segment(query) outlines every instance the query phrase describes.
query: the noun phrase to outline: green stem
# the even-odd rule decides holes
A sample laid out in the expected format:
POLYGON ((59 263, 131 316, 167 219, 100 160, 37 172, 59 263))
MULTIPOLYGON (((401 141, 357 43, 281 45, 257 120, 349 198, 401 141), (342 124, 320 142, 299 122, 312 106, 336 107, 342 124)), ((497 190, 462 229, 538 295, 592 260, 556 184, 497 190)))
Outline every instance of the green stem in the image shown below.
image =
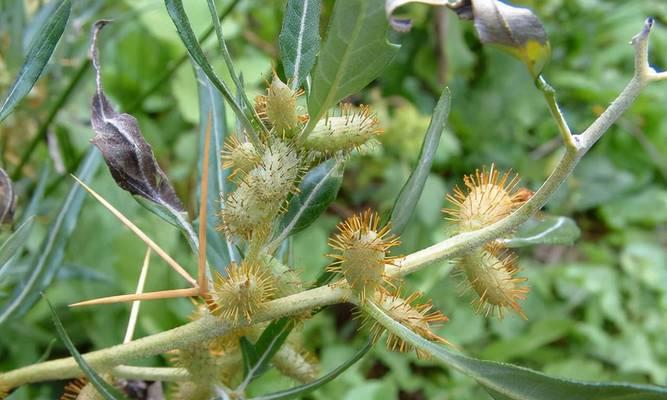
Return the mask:
POLYGON ((186 369, 182 368, 156 367, 141 367, 121 365, 113 368, 110 372, 114 376, 118 378, 139 380, 152 381, 183 382, 193 379, 186 369))

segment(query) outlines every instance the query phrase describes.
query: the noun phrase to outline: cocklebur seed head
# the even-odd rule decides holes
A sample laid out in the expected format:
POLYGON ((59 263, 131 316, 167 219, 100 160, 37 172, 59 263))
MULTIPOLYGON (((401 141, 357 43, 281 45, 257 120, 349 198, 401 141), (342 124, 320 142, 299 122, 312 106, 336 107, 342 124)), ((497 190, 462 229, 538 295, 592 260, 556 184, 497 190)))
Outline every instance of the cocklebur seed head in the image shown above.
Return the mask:
POLYGON ((397 237, 390 235, 390 226, 379 227, 380 219, 378 214, 367 209, 364 213, 354 215, 340 223, 337 228, 338 232, 329 241, 329 245, 337 252, 328 255, 336 261, 327 270, 342 273, 345 279, 359 296, 362 302, 382 287, 383 283, 388 282, 388 278, 385 274, 385 264, 393 262, 393 258, 388 256, 390 248, 396 246, 400 243, 397 237))
POLYGON ((526 199, 525 193, 515 190, 519 180, 517 175, 512 175, 508 172, 501 174, 493 165, 488 169, 477 170, 474 175, 464 176, 465 189, 461 189, 457 186, 454 191, 454 195, 446 196, 453 207, 442 210, 448 217, 456 223, 459 232, 468 232, 480 229, 499 221, 509 215, 521 205, 526 199))
POLYGON ((376 116, 371 113, 368 106, 362 106, 355 108, 349 104, 343 104, 341 107, 340 116, 329 116, 324 118, 317 123, 312 131, 306 138, 303 143, 304 148, 311 152, 322 155, 332 155, 341 152, 346 153, 363 145, 373 138, 381 135, 383 131, 376 116))

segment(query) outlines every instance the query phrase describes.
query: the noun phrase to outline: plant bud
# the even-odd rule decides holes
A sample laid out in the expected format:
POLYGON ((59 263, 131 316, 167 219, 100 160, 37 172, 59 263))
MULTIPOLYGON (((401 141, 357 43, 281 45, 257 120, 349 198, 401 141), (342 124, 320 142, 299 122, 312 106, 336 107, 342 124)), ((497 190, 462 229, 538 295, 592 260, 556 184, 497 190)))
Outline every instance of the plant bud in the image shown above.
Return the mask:
POLYGON ((379 120, 370 111, 368 106, 362 106, 357 110, 353 108, 350 104, 345 104, 341 106, 341 116, 326 117, 318 122, 311 133, 307 136, 303 144, 304 148, 326 155, 330 155, 340 152, 348 152, 361 146, 373 138, 380 135, 383 132, 379 125, 379 120))
POLYGON ((252 170, 248 174, 244 179, 261 201, 266 202, 278 203, 282 206, 289 194, 297 192, 298 188, 296 183, 300 176, 302 171, 300 166, 301 160, 297 152, 290 146, 284 142, 280 141, 273 141, 266 149, 262 155, 259 164, 252 170))
POLYGON ((312 353, 302 350, 296 348, 287 342, 277 352, 272 362, 277 369, 284 375, 303 383, 311 382, 318 378, 319 374, 319 364, 317 359, 312 353))

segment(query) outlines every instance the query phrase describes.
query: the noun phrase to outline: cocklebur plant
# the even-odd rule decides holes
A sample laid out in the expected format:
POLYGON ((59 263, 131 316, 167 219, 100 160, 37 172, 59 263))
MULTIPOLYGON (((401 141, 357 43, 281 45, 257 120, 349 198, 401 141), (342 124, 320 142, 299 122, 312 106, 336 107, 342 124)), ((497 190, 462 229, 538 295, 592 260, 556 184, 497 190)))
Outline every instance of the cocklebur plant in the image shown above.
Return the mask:
POLYGON ((269 80, 267 91, 252 102, 248 99, 225 44, 214 0, 208 2, 221 52, 239 96, 233 96, 227 82, 218 77, 198 43, 180 0, 166 0, 166 8, 192 59, 201 91, 201 176, 198 224, 191 223, 166 175, 156 161, 133 116, 117 112, 103 91, 97 47, 104 20, 94 24, 91 56, 97 79, 92 109, 93 143, 99 148, 115 181, 148 209, 182 230, 198 262, 196 278, 83 181, 78 182, 149 247, 142 271, 147 268, 151 254, 156 254, 189 283, 189 288, 144 293, 141 283, 136 293, 79 302, 76 306, 185 297, 195 298, 191 323, 133 341, 132 320, 123 344, 81 355, 73 347, 55 313, 54 322, 74 358, 47 361, 0 374, 0 392, 7 393, 21 385, 48 380, 86 377, 90 381, 73 383, 64 398, 122 398, 112 384, 119 379, 142 379, 169 382, 173 399, 248 398, 248 385, 271 365, 303 385, 258 397, 271 399, 297 397, 335 378, 384 338, 390 350, 411 351, 473 377, 496 399, 666 399, 667 390, 658 386, 579 382, 553 378, 520 367, 469 358, 456 352, 434 329, 448 318, 418 292, 407 293, 401 284, 404 277, 439 260, 454 260, 464 286, 474 293, 474 307, 485 316, 503 317, 506 310, 527 318, 519 302, 528 295, 528 287, 504 241, 546 203, 586 153, 650 82, 667 79, 667 73, 658 73, 648 65, 648 38, 654 22, 650 18, 632 42, 635 52, 635 75, 620 95, 592 125, 580 134, 572 134, 558 107, 554 92, 540 72, 548 59, 549 45, 541 24, 532 12, 496 1, 420 1, 450 7, 462 18, 472 19, 482 42, 499 45, 525 62, 558 125, 566 150, 550 177, 534 193, 518 187, 518 179, 512 172, 499 172, 493 164, 463 178, 464 187, 443 200, 444 216, 452 222, 453 237, 408 255, 392 254, 421 194, 449 108, 449 91, 445 89, 433 113, 418 165, 401 192, 388 221, 370 209, 343 220, 330 238, 332 264, 312 289, 281 254, 294 231, 305 229, 323 212, 339 190, 343 166, 356 150, 382 133, 377 119, 369 107, 338 104, 346 97, 362 89, 379 74, 400 48, 386 40, 388 26, 407 31, 406 20, 393 17, 394 9, 412 0, 337 0, 324 42, 319 43, 319 0, 288 0, 280 43, 284 80, 274 73, 269 80), (316 358, 304 351, 298 330, 321 307, 347 302, 355 305, 370 344, 341 366, 319 377, 316 358), (224 100, 238 120, 235 134, 226 135, 217 105, 224 100), (129 365, 135 360, 165 354, 171 361, 170 367, 156 368, 129 365), (219 229, 218 238, 210 234, 212 226, 219 229))

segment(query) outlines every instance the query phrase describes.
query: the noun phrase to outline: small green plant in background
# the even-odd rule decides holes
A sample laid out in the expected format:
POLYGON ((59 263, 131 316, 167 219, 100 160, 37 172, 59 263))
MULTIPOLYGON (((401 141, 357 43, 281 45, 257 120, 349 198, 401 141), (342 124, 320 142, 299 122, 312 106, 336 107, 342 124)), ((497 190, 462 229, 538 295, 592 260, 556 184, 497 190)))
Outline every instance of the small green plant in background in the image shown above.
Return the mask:
MULTIPOLYGON (((62 258, 62 247, 73 230, 85 189, 148 246, 136 293, 81 301, 73 306, 102 306, 109 303, 135 302, 124 343, 81 355, 74 347, 57 315, 53 313, 54 325, 73 357, 43 362, 0 374, 0 394, 6 395, 21 385, 48 380, 75 379, 62 398, 123 398, 123 383, 127 378, 169 382, 172 399, 295 398, 310 392, 339 376, 381 341, 395 351, 410 351, 473 378, 495 399, 666 399, 667 390, 658 386, 617 383, 592 383, 553 378, 525 368, 467 357, 434 330, 449 319, 418 292, 408 293, 402 286, 403 278, 440 260, 454 260, 463 289, 474 296, 473 306, 483 317, 502 318, 508 311, 527 319, 520 303, 531 293, 510 249, 524 240, 529 244, 554 241, 553 226, 535 227, 530 220, 553 196, 578 163, 650 82, 667 79, 667 73, 655 71, 648 63, 648 38, 655 21, 649 19, 631 42, 635 51, 635 74, 621 94, 585 131, 572 133, 556 101, 555 92, 541 73, 550 56, 550 46, 540 20, 529 10, 493 0, 471 1, 340 0, 335 3, 323 42, 320 38, 320 0, 288 0, 279 40, 284 76, 276 72, 268 79, 266 92, 251 100, 227 48, 215 1, 208 1, 214 31, 230 80, 223 80, 208 61, 180 0, 165 0, 166 9, 192 61, 200 91, 200 129, 198 207, 196 220, 190 219, 172 184, 157 162, 134 117, 117 111, 103 90, 102 65, 97 49, 106 19, 93 25, 90 55, 97 88, 92 101, 93 145, 75 173, 76 182, 47 234, 39 254, 0 310, 0 324, 23 315, 40 297, 37 288, 47 286, 62 258), (377 78, 401 49, 386 38, 390 29, 409 32, 409 20, 394 17, 395 9, 413 2, 449 7, 462 19, 472 20, 481 43, 497 46, 520 59, 527 67, 558 128, 565 150, 550 176, 535 192, 519 187, 518 175, 498 170, 493 164, 463 178, 463 184, 450 194, 443 210, 452 227, 453 236, 408 255, 393 254, 422 194, 448 116, 451 92, 445 87, 432 114, 416 167, 403 187, 390 214, 384 217, 369 209, 344 219, 329 240, 331 264, 314 284, 302 278, 289 258, 292 235, 308 228, 337 196, 347 162, 377 144, 381 122, 370 107, 342 102, 377 78), (369 343, 332 371, 320 371, 316 357, 305 350, 298 330, 322 307, 348 302, 356 307, 369 343), (88 184, 101 154, 115 182, 148 210, 183 232, 198 266, 195 277, 88 184), (140 301, 184 297, 193 298, 192 323, 133 340, 140 301), (144 293, 145 275, 154 253, 185 279, 187 287, 144 293), (252 397, 248 386, 272 366, 298 383, 295 387, 252 397), (167 355, 171 367, 140 367, 132 362, 156 355, 167 355), (227 107, 235 114, 236 134, 227 133, 224 111, 227 107), (531 241, 516 233, 532 230, 531 241)), ((0 109, 0 121, 6 118, 36 82, 69 21, 70 1, 54 2, 54 15, 35 36, 22 67, 0 109)), ((0 248, 0 274, 9 270, 32 223, 30 204, 25 207, 18 227, 0 248)), ((11 221, 15 202, 13 183, 2 171, 2 222, 11 221)), ((569 225, 567 241, 579 231, 569 225)), ((44 189, 38 184, 35 200, 44 189)))

